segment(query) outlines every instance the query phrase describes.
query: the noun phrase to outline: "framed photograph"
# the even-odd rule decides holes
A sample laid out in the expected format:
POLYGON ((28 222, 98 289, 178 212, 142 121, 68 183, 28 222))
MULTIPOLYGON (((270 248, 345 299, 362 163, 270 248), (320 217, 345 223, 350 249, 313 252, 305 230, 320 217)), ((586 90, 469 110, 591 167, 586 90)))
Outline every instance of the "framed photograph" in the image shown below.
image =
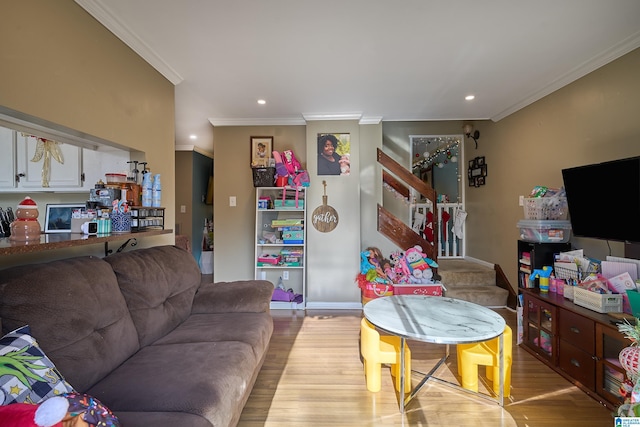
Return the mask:
POLYGON ((346 176, 350 175, 350 133, 319 133, 317 136, 317 175, 339 175, 346 176))
POLYGON ((482 166, 485 164, 485 157, 483 156, 481 157, 477 157, 477 166, 481 167, 482 166))
POLYGON ((71 233, 71 219, 74 210, 81 210, 85 208, 85 204, 47 204, 46 209, 44 232, 47 233, 71 233))
POLYGON ((250 139, 251 167, 264 167, 269 166, 269 163, 272 156, 273 146, 273 137, 269 136, 252 136, 250 139))
POLYGON ((487 175, 487 165, 485 164, 481 166, 481 175, 482 177, 486 177, 487 175))

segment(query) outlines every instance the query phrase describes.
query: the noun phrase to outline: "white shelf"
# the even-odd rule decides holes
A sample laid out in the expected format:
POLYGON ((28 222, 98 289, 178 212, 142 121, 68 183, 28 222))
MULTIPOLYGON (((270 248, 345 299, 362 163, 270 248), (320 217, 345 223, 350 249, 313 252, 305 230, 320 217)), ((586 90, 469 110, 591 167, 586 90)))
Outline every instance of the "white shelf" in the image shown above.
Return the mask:
POLYGON ((271 301, 270 309, 283 309, 304 310, 306 306, 306 246, 307 236, 305 227, 306 213, 306 190, 303 186, 299 188, 291 187, 256 187, 256 195, 255 252, 255 261, 263 253, 274 255, 280 254, 282 249, 300 248, 302 252, 301 266, 281 265, 255 265, 254 278, 259 280, 263 278, 272 282, 275 286, 285 270, 289 270, 288 280, 283 280, 284 288, 292 289, 294 293, 302 295, 303 303, 275 301, 271 301), (268 239, 262 233, 274 233, 276 239, 282 239, 282 231, 275 227, 271 227, 272 221, 285 219, 301 220, 302 224, 290 226, 301 228, 303 243, 260 243, 260 240, 273 240, 273 235, 268 239), (277 200, 282 200, 283 191, 287 192, 288 199, 293 199, 296 195, 296 189, 298 200, 304 203, 303 208, 258 208, 260 198, 267 196, 271 198, 272 204, 277 200))

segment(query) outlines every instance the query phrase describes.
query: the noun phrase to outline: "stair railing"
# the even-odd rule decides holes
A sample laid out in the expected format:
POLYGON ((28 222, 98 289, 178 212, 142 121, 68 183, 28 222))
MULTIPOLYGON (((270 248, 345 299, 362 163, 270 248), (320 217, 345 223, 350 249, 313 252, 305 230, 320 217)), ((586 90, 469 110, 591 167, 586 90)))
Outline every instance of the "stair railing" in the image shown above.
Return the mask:
MULTIPOLYGON (((410 196, 407 186, 415 190, 434 206, 432 222, 436 225, 440 223, 439 218, 439 212, 437 208, 437 195, 435 190, 429 185, 414 175, 408 170, 378 148, 377 153, 377 160, 380 165, 388 170, 391 174, 383 170, 383 183, 392 188, 408 200, 410 196)), ((425 254, 430 258, 437 261, 439 251, 438 246, 438 238, 439 232, 434 232, 432 242, 428 241, 421 235, 417 233, 409 226, 378 204, 378 231, 388 238, 404 251, 416 245, 421 246, 425 254)))

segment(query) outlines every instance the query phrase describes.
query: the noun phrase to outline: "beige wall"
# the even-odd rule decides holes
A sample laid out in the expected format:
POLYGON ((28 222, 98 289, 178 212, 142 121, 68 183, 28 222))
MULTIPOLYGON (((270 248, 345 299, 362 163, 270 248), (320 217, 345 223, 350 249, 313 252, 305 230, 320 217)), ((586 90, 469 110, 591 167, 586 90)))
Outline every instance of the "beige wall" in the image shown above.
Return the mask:
MULTIPOLYGON (((517 221, 523 218, 523 208, 518 205, 518 196, 527 194, 536 184, 559 188, 562 184, 561 168, 569 167, 640 155, 640 122, 637 115, 640 110, 640 80, 637 73, 640 68, 640 48, 500 121, 475 123, 481 134, 477 154, 485 157, 488 168, 487 185, 467 190, 467 209, 468 255, 502 265, 513 286, 517 286, 517 267, 516 242, 518 238, 517 221)), ((610 253, 606 242, 593 239, 571 239, 576 247, 585 249, 585 254, 602 260, 610 253)), ((607 201, 606 195, 594 194, 594 202, 602 211, 602 221, 615 220, 613 209, 620 208, 619 204, 625 201, 607 201)), ((620 257, 624 254, 622 243, 610 242, 611 253, 620 257)), ((466 143, 467 160, 477 152, 466 143)))
MULTIPOLYGON (((174 134, 174 86, 81 8, 72 0, 32 0, 27 2, 3 2, 0 23, 2 77, 0 81, 0 105, 146 153, 146 158, 152 171, 162 175, 163 191, 163 205, 167 207, 165 222, 171 229, 175 221, 174 200, 175 189, 174 134)), ((72 254, 93 252, 98 255, 105 251, 97 245, 78 250, 62 251, 40 254, 36 257, 3 257, 3 264, 27 262, 33 259, 43 260, 48 257, 63 257, 72 254)), ((173 243, 173 235, 144 239, 139 246, 173 243)))
POLYGON ((227 281, 253 279, 254 274, 255 236, 255 210, 256 206, 255 193, 250 165, 250 136, 274 136, 274 151, 293 150, 299 160, 306 168, 306 145, 305 126, 253 126, 251 127, 214 127, 214 240, 215 244, 214 255, 214 276, 216 281, 227 281), (229 206, 229 196, 235 196, 238 204, 234 207, 229 206))

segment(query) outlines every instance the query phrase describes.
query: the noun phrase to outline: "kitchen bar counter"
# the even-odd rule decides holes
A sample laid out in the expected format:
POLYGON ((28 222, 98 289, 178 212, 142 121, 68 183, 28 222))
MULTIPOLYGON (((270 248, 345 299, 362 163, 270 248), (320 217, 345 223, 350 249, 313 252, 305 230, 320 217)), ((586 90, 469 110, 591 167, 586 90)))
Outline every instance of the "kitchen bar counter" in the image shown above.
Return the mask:
POLYGON ((0 255, 6 255, 36 253, 41 251, 104 243, 106 255, 110 252, 107 248, 109 242, 120 241, 128 242, 131 239, 154 236, 173 233, 173 230, 150 230, 128 233, 119 233, 101 234, 93 236, 89 236, 79 233, 55 233, 41 234, 40 241, 36 240, 24 242, 11 241, 10 238, 0 238, 0 255))

